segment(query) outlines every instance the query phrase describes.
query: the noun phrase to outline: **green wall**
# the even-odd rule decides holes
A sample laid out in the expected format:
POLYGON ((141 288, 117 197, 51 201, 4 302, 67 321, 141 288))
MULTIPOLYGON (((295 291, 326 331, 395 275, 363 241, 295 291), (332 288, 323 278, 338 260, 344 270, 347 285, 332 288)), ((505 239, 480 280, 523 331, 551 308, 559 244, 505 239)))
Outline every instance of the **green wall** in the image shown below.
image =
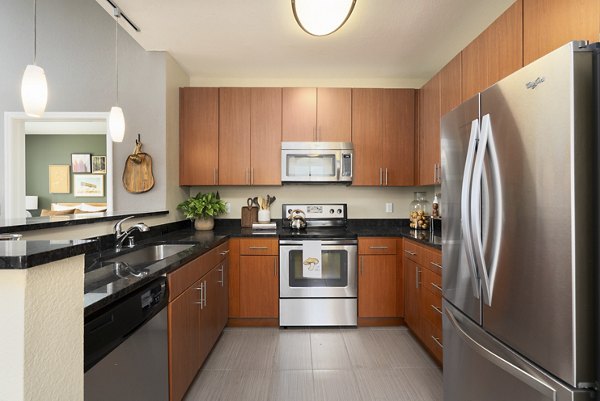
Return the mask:
MULTIPOLYGON (((73 174, 70 168, 70 194, 49 194, 48 165, 71 165, 71 153, 88 153, 94 156, 106 155, 106 135, 26 135, 26 195, 38 195, 38 209, 50 209, 50 204, 58 202, 106 202, 106 197, 74 197, 73 192, 73 174)), ((106 195, 106 175, 104 181, 104 192, 106 195)))

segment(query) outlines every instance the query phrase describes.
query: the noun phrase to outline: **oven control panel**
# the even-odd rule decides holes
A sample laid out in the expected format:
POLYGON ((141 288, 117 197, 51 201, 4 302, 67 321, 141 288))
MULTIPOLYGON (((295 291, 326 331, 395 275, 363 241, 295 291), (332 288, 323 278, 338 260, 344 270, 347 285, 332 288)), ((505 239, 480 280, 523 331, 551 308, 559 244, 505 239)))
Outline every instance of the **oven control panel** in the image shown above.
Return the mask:
POLYGON ((283 206, 284 216, 287 217, 295 210, 300 210, 304 212, 306 220, 316 219, 314 220, 335 219, 346 219, 347 215, 347 204, 287 204, 283 206))

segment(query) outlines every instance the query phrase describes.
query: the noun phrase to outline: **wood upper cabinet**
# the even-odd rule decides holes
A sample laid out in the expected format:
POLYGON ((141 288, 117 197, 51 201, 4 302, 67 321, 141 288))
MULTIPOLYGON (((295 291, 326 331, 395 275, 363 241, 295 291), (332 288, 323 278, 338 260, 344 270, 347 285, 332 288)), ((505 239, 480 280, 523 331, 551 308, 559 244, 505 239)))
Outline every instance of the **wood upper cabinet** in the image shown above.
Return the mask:
POLYGON ((219 160, 218 181, 219 185, 250 185, 250 155, 251 133, 251 88, 219 88, 219 151, 218 156, 219 160))
POLYGON ((418 185, 434 185, 440 182, 440 118, 440 73, 438 73, 420 89, 419 98, 419 162, 418 185))
POLYGON ((354 149, 353 172, 353 185, 376 186, 404 186, 414 184, 414 108, 415 92, 411 89, 352 89, 352 140, 354 149))
POLYGON ((440 115, 443 116, 450 111, 462 103, 461 87, 462 75, 462 62, 461 55, 459 52, 440 72, 440 115))
POLYGON ((180 161, 180 173, 179 182, 181 186, 196 185, 217 185, 219 130, 219 94, 217 88, 180 88, 180 161))
POLYGON ((351 89, 347 88, 283 88, 282 109, 282 141, 314 141, 351 142, 351 89))
POLYGON ((281 88, 221 88, 219 100, 220 107, 219 116, 219 168, 218 181, 219 185, 279 185, 281 181, 279 168, 273 168, 280 165, 281 131, 281 88))
POLYGON ((572 40, 587 40, 591 42, 599 41, 600 23, 600 2, 596 0, 579 0, 575 1, 555 0, 523 0, 524 64, 528 64, 540 57, 572 40))
POLYGON ((462 51, 462 98, 466 100, 522 67, 523 63, 523 0, 518 0, 511 6, 471 43, 462 51))
POLYGON ((252 185, 281 185, 281 145, 282 123, 282 88, 253 88, 251 92, 251 146, 250 155, 251 181, 252 185))

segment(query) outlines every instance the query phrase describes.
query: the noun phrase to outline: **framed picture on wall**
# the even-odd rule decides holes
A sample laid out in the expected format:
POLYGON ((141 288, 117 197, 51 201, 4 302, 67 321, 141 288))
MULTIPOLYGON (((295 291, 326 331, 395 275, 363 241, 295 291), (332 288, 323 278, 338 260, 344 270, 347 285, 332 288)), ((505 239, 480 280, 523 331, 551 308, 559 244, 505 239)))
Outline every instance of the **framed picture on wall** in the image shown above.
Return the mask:
POLYGON ((91 173, 91 154, 80 154, 72 153, 72 167, 73 173, 91 173))
POLYGON ((70 193, 70 165, 49 165, 49 193, 70 193))
POLYGON ((92 156, 92 173, 95 174, 106 174, 106 156, 92 156))
POLYGON ((74 176, 74 196, 79 197, 104 197, 104 175, 84 174, 79 174, 74 176))

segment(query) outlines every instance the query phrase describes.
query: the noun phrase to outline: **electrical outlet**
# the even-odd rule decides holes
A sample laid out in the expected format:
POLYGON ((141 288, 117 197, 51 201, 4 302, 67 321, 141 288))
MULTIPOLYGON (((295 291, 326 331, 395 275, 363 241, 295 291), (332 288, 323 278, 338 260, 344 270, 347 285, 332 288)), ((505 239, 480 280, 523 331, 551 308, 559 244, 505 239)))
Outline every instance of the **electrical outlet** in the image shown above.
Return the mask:
POLYGON ((393 213, 393 203, 386 203, 385 206, 385 212, 388 213, 393 213))
POLYGON ((231 213, 231 204, 230 202, 226 202, 225 207, 226 205, 226 212, 227 214, 231 213))

